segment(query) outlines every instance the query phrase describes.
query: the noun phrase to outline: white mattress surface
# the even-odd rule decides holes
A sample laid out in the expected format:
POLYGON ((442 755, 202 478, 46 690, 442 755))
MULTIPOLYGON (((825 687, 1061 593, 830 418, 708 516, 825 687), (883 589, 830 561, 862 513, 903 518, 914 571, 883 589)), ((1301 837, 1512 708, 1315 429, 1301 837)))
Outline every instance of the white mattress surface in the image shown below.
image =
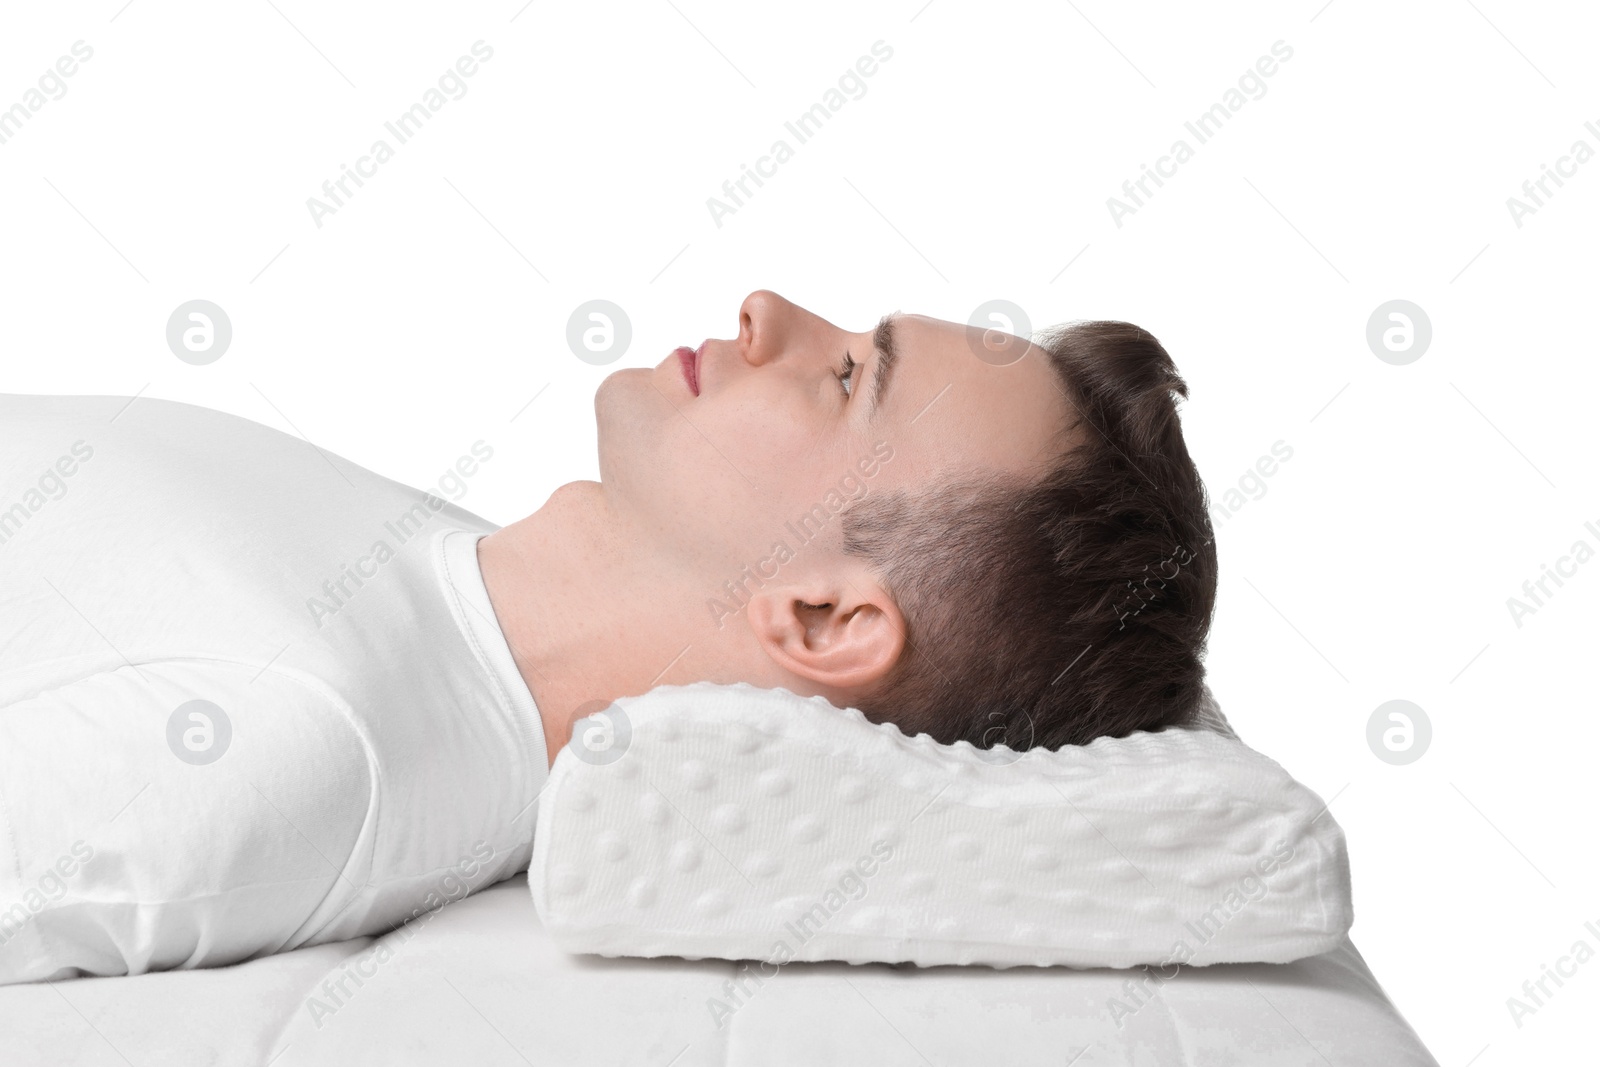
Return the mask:
POLYGON ((524 877, 520 875, 386 935, 312 947, 219 969, 0 987, 0 1061, 7 1065, 217 1064, 286 1067, 414 1063, 639 1065, 645 1067, 841 1064, 1123 1066, 1225 1065, 1410 1067, 1435 1063, 1388 1001, 1351 943, 1292 964, 1233 964, 1167 971, 1143 984, 1158 991, 1136 998, 1126 986, 1146 975, 1136 971, 790 963, 736 1005, 724 989, 740 965, 719 960, 621 959, 567 955, 543 930, 524 877), (712 1001, 732 1009, 716 1022, 712 1001))

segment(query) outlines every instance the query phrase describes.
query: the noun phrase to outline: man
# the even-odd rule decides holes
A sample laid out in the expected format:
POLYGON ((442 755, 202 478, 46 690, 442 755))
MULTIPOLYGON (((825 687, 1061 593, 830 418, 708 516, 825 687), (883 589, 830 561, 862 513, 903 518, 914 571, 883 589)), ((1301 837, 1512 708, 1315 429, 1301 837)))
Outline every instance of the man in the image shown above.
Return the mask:
MULTIPOLYGON (((578 717, 656 685, 704 680, 789 688, 947 742, 1052 747, 1181 722, 1198 703, 1217 568, 1202 486, 1182 440, 1174 402, 1187 393, 1167 354, 1150 334, 1126 323, 1087 323, 1050 332, 1035 345, 916 315, 891 315, 867 332, 850 333, 764 290, 742 302, 737 337, 679 349, 653 369, 616 372, 596 394, 601 480, 564 485, 534 514, 504 529, 277 432, 216 412, 151 399, 0 398, 0 903, 0 981, 209 965, 387 929, 440 903, 442 879, 480 889, 527 866, 537 793, 578 717)), ((456 467, 466 477, 493 452, 477 445, 456 467)))

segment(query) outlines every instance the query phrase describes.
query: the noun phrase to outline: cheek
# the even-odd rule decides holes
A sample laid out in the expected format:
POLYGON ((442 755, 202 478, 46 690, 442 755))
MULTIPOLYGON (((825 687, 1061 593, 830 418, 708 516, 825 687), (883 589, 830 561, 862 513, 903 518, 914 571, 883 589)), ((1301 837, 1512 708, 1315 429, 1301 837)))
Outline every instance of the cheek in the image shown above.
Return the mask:
POLYGON ((621 506, 678 547, 675 554, 709 573, 736 573, 739 566, 767 556, 776 542, 796 543, 786 526, 823 502, 824 493, 852 473, 856 454, 864 451, 849 444, 839 426, 800 398, 728 393, 676 405, 647 378, 626 370, 608 378, 596 395, 602 481, 621 506))
POLYGON ((730 402, 704 419, 696 419, 696 426, 716 449, 760 487, 766 488, 768 479, 785 479, 814 455, 824 428, 820 421, 797 405, 786 407, 729 397, 730 402))
POLYGON ((708 539, 740 552, 759 541, 763 546, 775 536, 792 493, 792 485, 813 441, 800 432, 790 412, 747 403, 726 403, 714 411, 708 408, 685 413, 694 419, 693 426, 681 419, 671 436, 676 452, 672 466, 684 499, 694 499, 698 516, 690 521, 708 539))
POLYGON ((787 445, 775 429, 782 421, 726 399, 675 403, 648 375, 652 372, 630 369, 608 376, 595 393, 600 479, 615 500, 636 517, 656 529, 681 531, 683 541, 706 549, 742 541, 748 521, 776 474, 787 445))
POLYGON ((728 514, 724 504, 723 519, 749 542, 764 551, 785 534, 786 524, 797 520, 826 498, 857 472, 854 463, 864 451, 844 422, 828 413, 798 402, 790 404, 749 404, 730 408, 715 428, 705 431, 716 445, 718 461, 734 480, 728 487, 728 500, 737 502, 738 514, 728 514))

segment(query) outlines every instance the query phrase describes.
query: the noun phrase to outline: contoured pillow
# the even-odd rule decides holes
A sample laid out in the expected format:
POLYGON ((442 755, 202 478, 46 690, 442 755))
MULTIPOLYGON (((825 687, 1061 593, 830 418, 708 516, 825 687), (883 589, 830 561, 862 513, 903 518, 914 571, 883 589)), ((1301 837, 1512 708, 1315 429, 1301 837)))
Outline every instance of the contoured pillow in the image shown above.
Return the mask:
POLYGON ((541 797, 529 881, 536 907, 555 943, 567 951, 622 956, 866 962, 1100 967, 1290 961, 1334 949, 1352 925, 1348 861, 1342 832, 1320 799, 1275 763, 1237 740, 1208 695, 1196 725, 1049 751, 946 745, 788 691, 698 683, 659 688, 576 723, 572 742, 559 753, 541 797))

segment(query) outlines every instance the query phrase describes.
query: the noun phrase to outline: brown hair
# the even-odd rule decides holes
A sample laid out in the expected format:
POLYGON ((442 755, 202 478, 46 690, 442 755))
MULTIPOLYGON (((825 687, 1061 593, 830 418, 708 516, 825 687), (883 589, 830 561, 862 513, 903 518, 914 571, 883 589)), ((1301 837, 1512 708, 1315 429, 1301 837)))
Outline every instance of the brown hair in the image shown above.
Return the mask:
POLYGON ((967 482, 920 492, 867 496, 843 514, 843 549, 868 559, 906 617, 907 650, 893 670, 858 706, 873 721, 892 721, 908 734, 927 733, 940 742, 1051 748, 1183 723, 1201 701, 1204 649, 1215 601, 1217 562, 1204 487, 1182 438, 1176 402, 1188 392, 1169 355, 1153 335, 1127 322, 1093 321, 1054 327, 1033 340, 1048 355, 1064 389, 1081 442, 1063 453, 1054 468, 1031 483, 967 482))

